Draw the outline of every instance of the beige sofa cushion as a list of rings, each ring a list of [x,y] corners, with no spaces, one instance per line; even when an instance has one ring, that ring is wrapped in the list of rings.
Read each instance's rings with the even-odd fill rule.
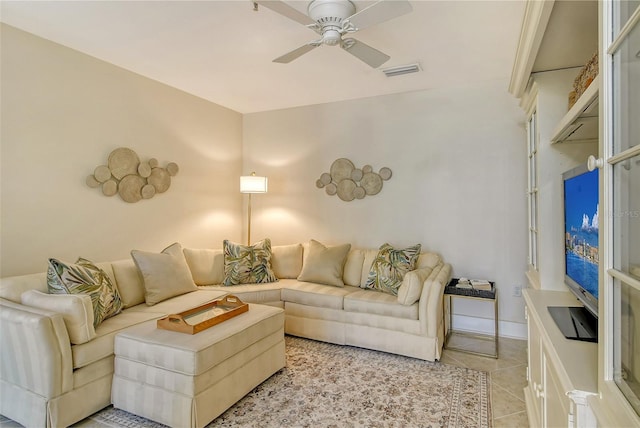
[[[196,285],[213,285],[222,284],[224,277],[224,254],[222,249],[193,249],[185,248],[183,251],[194,281]]]
[[[202,305],[221,298],[230,293],[222,291],[217,287],[214,289],[207,287],[204,289],[200,289],[196,292],[189,292],[163,301],[153,306],[144,305],[139,305],[129,309],[129,312],[135,312],[156,313],[162,315],[176,314]]]
[[[321,284],[306,282],[296,282],[289,285],[281,290],[282,300],[286,303],[296,303],[313,307],[319,307],[343,310],[343,303],[344,297],[360,289],[348,286],[346,287],[334,287]]]
[[[434,268],[440,263],[442,259],[438,254],[431,252],[426,252],[420,254],[416,263],[416,269],[425,267]]]
[[[166,314],[154,312],[137,312],[132,310],[133,309],[126,309],[116,316],[107,319],[96,328],[96,337],[91,341],[81,344],[71,346],[72,360],[74,369],[85,367],[95,362],[113,355],[114,351],[114,338],[117,333],[132,326],[146,321],[160,318]]]
[[[363,251],[364,255],[364,259],[362,267],[361,279],[360,283],[360,287],[365,287],[368,277],[370,271],[374,261],[378,253],[378,249],[367,249]]]
[[[47,284],[46,273],[41,273],[22,275],[0,278],[0,298],[6,299],[19,304],[21,301],[21,295],[26,291],[33,289],[47,293]]]
[[[245,284],[233,286],[231,289],[227,286],[220,285],[212,286],[199,286],[199,290],[209,290],[222,291],[226,294],[234,295],[239,298],[245,303],[251,303],[266,304],[282,306],[281,299],[281,289],[296,281],[291,279],[280,279],[278,282],[266,284]]]
[[[124,307],[125,308],[132,307],[145,302],[145,291],[142,277],[137,267],[132,259],[125,259],[127,260],[116,261],[111,264],[114,275],[116,281],[116,285],[120,294]]]
[[[421,295],[424,282],[429,276],[433,269],[429,267],[424,267],[408,272],[404,277],[402,283],[398,290],[397,302],[403,305],[411,305],[418,301]]]
[[[282,279],[294,279],[299,276],[302,268],[303,252],[303,248],[301,244],[294,244],[290,245],[274,246],[272,248],[271,266],[277,278]]]
[[[308,254],[304,261],[303,267],[298,279],[300,281],[312,282],[322,284],[332,285],[340,287],[345,286],[342,278],[346,257],[351,247],[351,244],[344,244],[336,246],[326,246],[319,242],[312,239],[309,243],[309,249]]]
[[[145,301],[147,305],[153,305],[169,298],[193,291],[197,290],[183,252],[182,247],[179,243],[175,243],[164,249],[161,253],[153,253],[136,250],[131,251],[132,258],[142,275],[145,289]]]
[[[397,297],[387,293],[378,291],[358,289],[360,290],[345,296],[344,301],[344,310],[347,312],[353,312],[379,315],[388,317],[412,320],[418,320],[419,309],[417,304],[409,305],[402,305],[397,302]]]
[[[222,297],[228,293],[217,290],[199,290],[201,291],[186,293],[169,299],[152,306],[141,304],[123,311],[117,316],[105,320],[96,330],[96,339],[86,343],[72,346],[73,362],[74,369],[87,366],[114,353],[114,338],[116,334],[130,327],[149,320],[155,320],[170,314],[178,313],[204,304]],[[181,333],[174,333],[181,336]]]
[[[349,253],[346,260],[344,268],[343,276],[343,280],[345,285],[354,286],[360,286],[362,278],[362,273],[365,256],[365,251],[360,249],[352,249]]]
[[[89,341],[96,337],[96,334],[93,322],[94,318],[93,309],[91,298],[88,294],[49,294],[34,290],[29,290],[22,294],[21,299],[23,305],[39,308],[62,314],[63,318],[70,340],[71,344],[81,344]]]

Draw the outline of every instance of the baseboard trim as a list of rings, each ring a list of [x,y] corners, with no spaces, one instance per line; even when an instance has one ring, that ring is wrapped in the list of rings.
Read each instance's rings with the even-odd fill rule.
[[[494,321],[490,319],[474,317],[462,315],[453,315],[453,329],[466,332],[493,335],[494,331]],[[500,337],[511,338],[523,340],[527,340],[528,336],[526,324],[499,320],[498,325],[498,332]]]

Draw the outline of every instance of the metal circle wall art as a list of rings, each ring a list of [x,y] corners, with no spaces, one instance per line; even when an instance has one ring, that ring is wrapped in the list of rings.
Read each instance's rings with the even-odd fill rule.
[[[326,193],[331,196],[337,194],[340,199],[347,202],[357,199],[362,199],[366,196],[372,196],[378,194],[381,190],[383,185],[383,181],[389,180],[392,175],[392,171],[387,167],[381,168],[378,173],[374,172],[372,166],[366,165],[361,168],[356,168],[354,164],[349,160],[345,158],[339,158],[333,162],[330,168],[330,172],[322,173],[320,177],[316,182],[316,188],[324,188]]]
[[[123,147],[113,150],[110,154],[106,165],[100,165],[95,168],[92,175],[87,176],[86,183],[89,187],[100,188],[105,196],[112,196],[118,193],[125,202],[133,203],[144,199],[148,199],[169,189],[172,177],[178,173],[179,167],[175,162],[169,162],[165,168],[160,167],[157,159],[152,158],[145,162],[141,162],[136,152],[131,149]]]

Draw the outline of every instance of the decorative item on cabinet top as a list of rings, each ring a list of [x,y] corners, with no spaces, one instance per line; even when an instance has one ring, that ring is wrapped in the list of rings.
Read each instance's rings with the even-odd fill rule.
[[[582,68],[573,83],[573,90],[569,93],[568,110],[572,107],[593,81],[598,76],[599,68],[599,64],[598,51],[596,51],[589,60]]]
[[[94,173],[86,177],[86,183],[89,187],[96,188],[101,187],[102,193],[106,196],[112,196],[118,193],[125,202],[132,203],[151,198],[155,195],[167,191],[171,183],[171,177],[176,175],[180,169],[175,162],[169,162],[164,168],[160,167],[157,159],[152,158],[142,163],[136,152],[128,148],[121,147],[112,151],[108,158],[107,165],[99,165],[94,169]]]
[[[378,194],[381,190],[383,185],[383,181],[390,179],[392,175],[392,171],[387,167],[381,168],[377,174],[370,165],[366,165],[361,168],[356,168],[354,164],[349,160],[345,158],[339,158],[333,162],[330,168],[330,172],[324,172],[316,182],[316,188],[324,188],[327,194],[332,196],[337,194],[340,199],[347,202],[356,199],[362,199],[367,195],[372,196]]]

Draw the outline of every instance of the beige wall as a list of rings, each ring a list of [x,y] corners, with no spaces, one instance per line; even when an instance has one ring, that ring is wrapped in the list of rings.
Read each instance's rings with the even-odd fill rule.
[[[454,266],[455,275],[496,280],[500,291],[501,333],[521,337],[524,323],[522,297],[512,297],[512,287],[525,285],[526,253],[526,175],[524,117],[515,100],[507,92],[507,79],[455,88],[439,89],[245,115],[237,113],[7,26],[2,26],[1,276],[44,270],[48,256],[71,260],[81,256],[100,261],[127,258],[132,248],[156,251],[177,240],[190,247],[220,248],[222,239],[246,240],[246,198],[238,194],[238,176],[252,171],[269,176],[269,194],[253,196],[252,242],[268,236],[278,245],[316,238],[327,243],[350,242],[356,247],[377,247],[385,241],[400,247],[420,242],[426,250],[439,252]],[[167,193],[131,205],[86,186],[83,180],[119,146],[131,147],[144,158],[155,157],[162,163],[173,161],[182,167]],[[390,167],[394,174],[378,195],[347,203],[315,187],[315,180],[339,157],[349,157],[357,166]],[[459,305],[461,328],[486,329],[481,318],[490,317],[490,307]]]
[[[240,240],[241,222],[239,216],[242,200],[238,192],[238,180],[241,170],[242,116],[238,113],[2,24],[1,43],[1,189],[0,275],[5,276],[45,270],[47,258],[54,257],[73,262],[79,256],[99,261],[127,258],[132,248],[157,251],[176,241],[191,247],[221,247],[223,238]],[[108,197],[85,185],[85,179],[97,165],[106,163],[109,152],[120,146],[130,147],[144,159],[157,158],[163,166],[171,160],[180,166],[180,173],[173,178],[171,187],[166,193],[132,204],[122,201],[118,196]]]
[[[526,255],[526,154],[524,116],[516,101],[506,90],[508,83],[506,79],[466,87],[431,90],[244,115],[243,155],[244,169],[269,176],[269,194],[254,197],[252,238],[270,237],[277,243],[304,241],[314,238],[327,243],[349,242],[356,247],[376,248],[386,241],[397,247],[421,243],[425,249],[441,253],[454,267],[455,275],[496,280],[500,291],[500,319],[524,324],[522,297],[512,297],[512,286],[525,284]],[[394,172],[379,194],[350,202],[344,202],[316,187],[315,182],[334,160],[343,157],[350,159],[359,167],[369,163],[376,170],[387,166]],[[489,308],[463,307],[462,301],[459,307],[479,316],[490,316]],[[519,325],[500,327],[504,334],[520,335]],[[479,329],[475,317],[466,328]]]

